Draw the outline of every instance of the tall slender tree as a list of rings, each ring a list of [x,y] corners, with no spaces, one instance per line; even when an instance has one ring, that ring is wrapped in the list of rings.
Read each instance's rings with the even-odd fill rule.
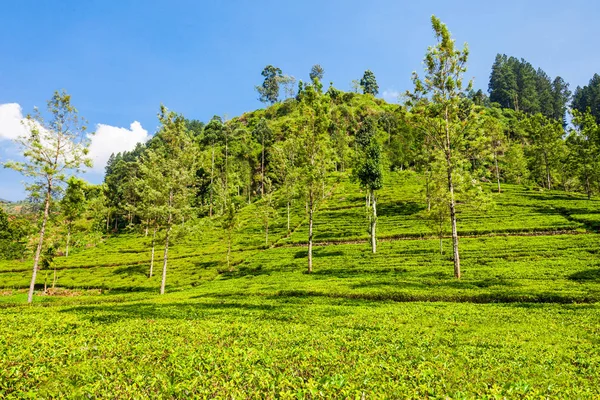
[[[301,178],[300,184],[307,206],[309,228],[308,237],[308,274],[313,272],[313,256],[312,252],[313,242],[313,228],[314,214],[324,185],[324,172],[331,165],[331,158],[329,152],[329,137],[327,133],[328,121],[326,109],[326,105],[320,92],[314,85],[306,85],[303,90],[298,109],[301,124],[297,135],[300,146],[299,163],[301,170],[300,174]]]
[[[181,115],[168,110],[162,105],[158,117],[161,124],[157,138],[144,154],[141,165],[141,171],[152,191],[152,196],[155,200],[154,206],[157,214],[161,216],[165,231],[165,241],[163,259],[162,277],[160,289],[160,295],[165,293],[169,244],[174,221],[179,221],[190,212],[191,198],[194,192],[193,185],[197,168],[196,152],[192,136],[186,127],[185,118]]]
[[[265,192],[265,174],[268,151],[268,147],[270,146],[273,139],[273,132],[269,127],[267,122],[265,118],[261,118],[256,127],[252,133],[255,138],[261,145],[261,196],[264,196]]]
[[[408,105],[417,125],[428,138],[436,150],[444,159],[447,180],[448,202],[452,227],[454,275],[457,279],[461,277],[455,193],[455,175],[464,155],[464,149],[468,131],[475,121],[476,117],[472,103],[462,101],[472,86],[471,82],[464,88],[463,76],[467,69],[466,65],[469,53],[466,44],[462,50],[457,49],[448,29],[437,17],[431,16],[431,22],[437,42],[435,46],[430,47],[425,57],[425,77],[422,81],[417,74],[413,72],[414,92],[408,94]]]
[[[67,173],[71,171],[80,171],[84,167],[91,167],[91,159],[87,157],[89,140],[86,134],[87,127],[71,102],[71,96],[64,91],[56,91],[46,105],[50,120],[45,120],[39,110],[35,109],[33,114],[27,116],[24,123],[27,130],[26,134],[16,139],[16,143],[21,147],[25,161],[19,162],[8,162],[3,165],[18,171],[33,181],[26,184],[26,189],[35,197],[43,197],[43,211],[37,245],[34,257],[33,270],[28,295],[28,303],[32,302],[40,259],[44,244],[44,240],[53,194],[66,181]]]

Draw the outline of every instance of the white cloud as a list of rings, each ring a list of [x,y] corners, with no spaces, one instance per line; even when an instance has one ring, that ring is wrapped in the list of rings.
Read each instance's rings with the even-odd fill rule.
[[[134,149],[137,143],[145,143],[150,137],[147,130],[145,130],[137,120],[131,124],[129,129],[102,124],[98,124],[94,135],[87,135],[91,139],[90,150],[90,156],[93,161],[92,172],[103,172],[107,162],[111,154],[126,151],[130,151]]]
[[[395,101],[396,103],[401,95],[401,93],[400,92],[392,89],[386,89],[382,94],[383,99],[384,99],[389,102]]]
[[[23,118],[21,106],[16,103],[8,103],[6,104],[0,104],[0,141],[5,140],[11,140],[26,134],[28,130],[22,125]]]

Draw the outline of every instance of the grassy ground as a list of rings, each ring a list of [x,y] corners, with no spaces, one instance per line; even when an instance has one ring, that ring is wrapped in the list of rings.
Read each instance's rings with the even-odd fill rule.
[[[423,204],[419,178],[411,174],[390,175],[380,198],[379,253],[372,255],[366,242],[363,195],[353,184],[342,178],[316,215],[315,273],[306,275],[306,248],[301,245],[307,235],[301,203],[295,205],[292,220],[294,231],[288,238],[284,208],[270,227],[270,246],[266,247],[255,204],[242,209],[230,269],[226,266],[224,236],[217,220],[195,222],[187,237],[175,238],[169,263],[167,295],[157,296],[160,274],[148,279],[149,238],[135,235],[113,236],[95,248],[75,250],[69,258],[55,258],[59,287],[78,291],[77,296],[36,296],[34,306],[24,306],[31,262],[0,263],[0,286],[6,288],[0,299],[0,397],[137,397],[395,398],[600,398],[600,235],[595,232],[600,220],[600,202],[575,195],[506,185],[502,193],[493,195],[496,206],[483,213],[463,206],[459,222],[463,279],[453,279],[449,239],[443,241],[444,255],[422,216]],[[53,267],[37,275],[51,282]]]

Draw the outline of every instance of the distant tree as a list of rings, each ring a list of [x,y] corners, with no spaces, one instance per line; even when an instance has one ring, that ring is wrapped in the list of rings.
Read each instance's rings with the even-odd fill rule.
[[[270,146],[273,139],[273,132],[269,127],[267,122],[265,118],[261,118],[256,127],[252,133],[254,137],[261,145],[262,150],[261,151],[261,197],[265,192],[265,178],[266,160],[267,148]]]
[[[316,64],[311,67],[311,70],[309,76],[311,81],[315,81],[315,79],[319,81],[322,81],[325,71],[321,65],[317,64]]]
[[[472,100],[474,104],[478,106],[482,106],[486,107],[489,106],[490,101],[488,96],[480,89],[476,91],[472,90],[468,92],[468,98]]]
[[[365,132],[362,136],[362,140],[358,142],[359,146],[357,157],[357,163],[353,172],[353,176],[360,186],[367,191],[367,208],[369,223],[369,230],[372,252],[376,254],[376,234],[377,212],[377,191],[383,188],[383,169],[382,162],[381,147],[375,138],[375,132],[369,134]],[[368,125],[372,131],[377,126],[373,122]]]
[[[455,44],[447,27],[436,17],[432,15],[431,22],[438,43],[434,46],[429,48],[425,58],[425,79],[421,80],[417,74],[412,74],[415,88],[413,93],[407,93],[409,100],[408,105],[415,121],[415,125],[420,128],[435,150],[432,154],[441,156],[445,163],[445,172],[447,177],[448,203],[452,228],[454,268],[454,276],[459,279],[461,275],[460,264],[458,234],[456,221],[455,176],[459,172],[457,168],[461,165],[468,137],[469,131],[477,120],[472,104],[462,101],[466,95],[463,87],[463,75],[466,71],[466,64],[468,57],[468,49],[459,50],[455,48]],[[471,89],[472,84],[468,83],[467,92]]]
[[[226,212],[222,221],[222,227],[226,230],[227,238],[227,254],[226,258],[228,271],[231,267],[230,258],[232,243],[233,232],[237,229],[239,224],[236,207],[234,202],[228,203]]]
[[[210,147],[211,158],[210,167],[209,205],[209,216],[213,216],[214,192],[215,166],[216,147],[223,137],[224,124],[221,117],[215,115],[205,127],[203,133],[200,143]]]
[[[69,253],[69,247],[72,231],[74,221],[81,216],[85,208],[85,192],[86,182],[79,178],[75,177],[71,177],[67,182],[67,186],[65,194],[60,202],[60,206],[67,229],[67,234],[65,256],[68,257]]]
[[[529,177],[529,172],[527,160],[522,143],[517,142],[513,142],[508,145],[503,161],[504,176],[508,182],[520,184],[524,183]]]
[[[593,182],[600,182],[600,127],[596,122],[594,117],[589,111],[586,113],[581,113],[577,110],[573,110],[573,123],[575,127],[570,132],[566,142],[569,149],[569,164],[577,177],[588,197],[589,200],[593,193]]]
[[[297,135],[300,151],[299,157],[300,177],[300,185],[304,199],[307,205],[309,231],[308,236],[308,273],[312,273],[313,269],[312,257],[313,237],[313,225],[314,215],[324,183],[324,173],[331,164],[329,137],[327,130],[329,123],[327,116],[326,104],[322,102],[324,98],[314,86],[310,85],[304,88],[298,109],[300,122]]]
[[[262,222],[264,230],[265,236],[265,247],[268,247],[269,243],[269,230],[270,222],[273,218],[277,216],[277,211],[274,205],[273,193],[270,189],[270,185],[268,185],[267,190],[258,205],[257,215],[258,219]]]
[[[28,303],[32,302],[41,253],[43,248],[47,222],[54,192],[65,182],[68,171],[80,171],[83,166],[91,167],[91,159],[87,158],[89,142],[85,133],[87,129],[76,109],[71,103],[71,96],[64,91],[56,91],[46,105],[51,118],[47,122],[36,108],[32,115],[28,115],[25,121],[27,134],[16,139],[16,143],[22,148],[25,161],[19,162],[8,162],[3,165],[18,171],[27,177],[32,178],[32,183],[27,183],[26,188],[33,196],[38,198],[42,196],[44,204],[41,227],[39,233],[38,242],[34,258],[33,271],[28,296]]]
[[[19,225],[29,223],[25,220],[19,220],[13,216],[9,216],[0,206],[0,260],[10,260],[20,258],[22,258],[26,250],[26,247],[23,239],[26,239],[27,233],[25,227]]]
[[[288,139],[273,146],[273,153],[274,171],[276,171],[276,179],[280,182],[286,202],[287,218],[287,229],[288,235],[291,231],[290,222],[290,212],[292,201],[297,197],[299,176],[298,163],[300,150],[298,140],[293,137],[288,138]]]
[[[567,106],[571,98],[571,92],[569,89],[569,84],[564,81],[561,77],[556,77],[552,84],[553,108],[553,113],[552,117],[557,120],[562,122],[564,128],[567,124],[566,118]]]
[[[494,174],[497,185],[497,190],[499,194],[501,192],[499,159],[504,154],[506,143],[506,139],[504,133],[504,127],[502,124],[500,119],[493,115],[486,115],[483,119],[481,125],[490,148],[490,150],[493,160],[493,166]]]
[[[189,212],[195,174],[197,170],[196,154],[192,136],[186,128],[185,118],[161,106],[160,112],[158,116],[161,126],[157,134],[158,140],[143,155],[141,166],[141,170],[143,178],[151,188],[153,193],[155,211],[162,219],[165,230],[165,240],[162,276],[160,294],[164,294],[166,285],[168,253],[171,230],[175,221],[179,220]]]
[[[577,87],[574,93],[571,105],[571,108],[581,113],[586,113],[589,107],[591,115],[595,118],[597,123],[600,123],[600,74],[594,74],[594,75],[586,86],[582,87]]]
[[[278,101],[279,95],[279,84],[282,77],[282,70],[271,65],[267,65],[262,71],[261,75],[265,78],[261,86],[256,86],[256,89],[260,95],[259,100],[264,103],[274,104]]]
[[[564,131],[560,122],[546,117],[539,113],[526,118],[522,122],[524,129],[528,136],[531,144],[528,148],[530,164],[529,168],[540,184],[548,189],[552,189],[552,171],[559,165],[562,146],[564,145],[562,138]]]
[[[518,112],[520,111],[530,114],[542,113],[545,117],[555,119],[564,123],[566,105],[570,97],[567,83],[562,78],[557,77],[553,80],[539,67],[536,71],[533,66],[525,60],[498,54],[492,67],[489,84],[490,102],[499,104],[502,108],[511,108]]]
[[[379,87],[376,80],[374,73],[370,70],[366,70],[363,75],[360,81],[361,86],[364,94],[370,94],[376,96],[379,92]]]
[[[296,78],[292,76],[288,75],[281,75],[278,79],[279,84],[282,88],[283,86],[283,91],[286,99],[287,98],[294,98],[296,94],[296,86],[297,88]]]

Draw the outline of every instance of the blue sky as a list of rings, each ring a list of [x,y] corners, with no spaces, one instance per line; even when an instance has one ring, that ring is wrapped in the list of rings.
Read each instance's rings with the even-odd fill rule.
[[[592,0],[552,1],[376,1],[202,1],[44,1],[23,0],[3,3],[0,15],[0,105],[13,104],[0,113],[0,162],[19,155],[7,139],[14,124],[6,121],[21,106],[23,115],[36,106],[43,106],[54,90],[64,88],[71,94],[75,105],[94,131],[101,123],[97,148],[105,155],[112,145],[125,148],[153,133],[157,127],[156,116],[160,102],[192,119],[208,120],[214,114],[232,116],[260,107],[254,87],[261,82],[260,72],[266,64],[276,65],[286,73],[305,80],[312,64],[319,63],[325,68],[325,82],[333,81],[336,87],[347,90],[352,80],[360,77],[366,68],[374,71],[382,93],[392,102],[392,93],[411,89],[410,75],[413,70],[422,71],[422,59],[426,49],[434,40],[429,23],[430,14],[435,14],[445,22],[459,43],[468,42],[471,50],[468,75],[474,77],[476,87],[486,89],[491,65],[497,52],[522,57],[552,76],[560,75],[574,87],[586,84],[593,74],[600,71],[600,54],[597,50],[597,40],[600,35],[600,2]],[[15,200],[25,197],[19,174],[0,168],[0,198]],[[85,175],[94,183],[102,181],[101,164],[94,171]]]

